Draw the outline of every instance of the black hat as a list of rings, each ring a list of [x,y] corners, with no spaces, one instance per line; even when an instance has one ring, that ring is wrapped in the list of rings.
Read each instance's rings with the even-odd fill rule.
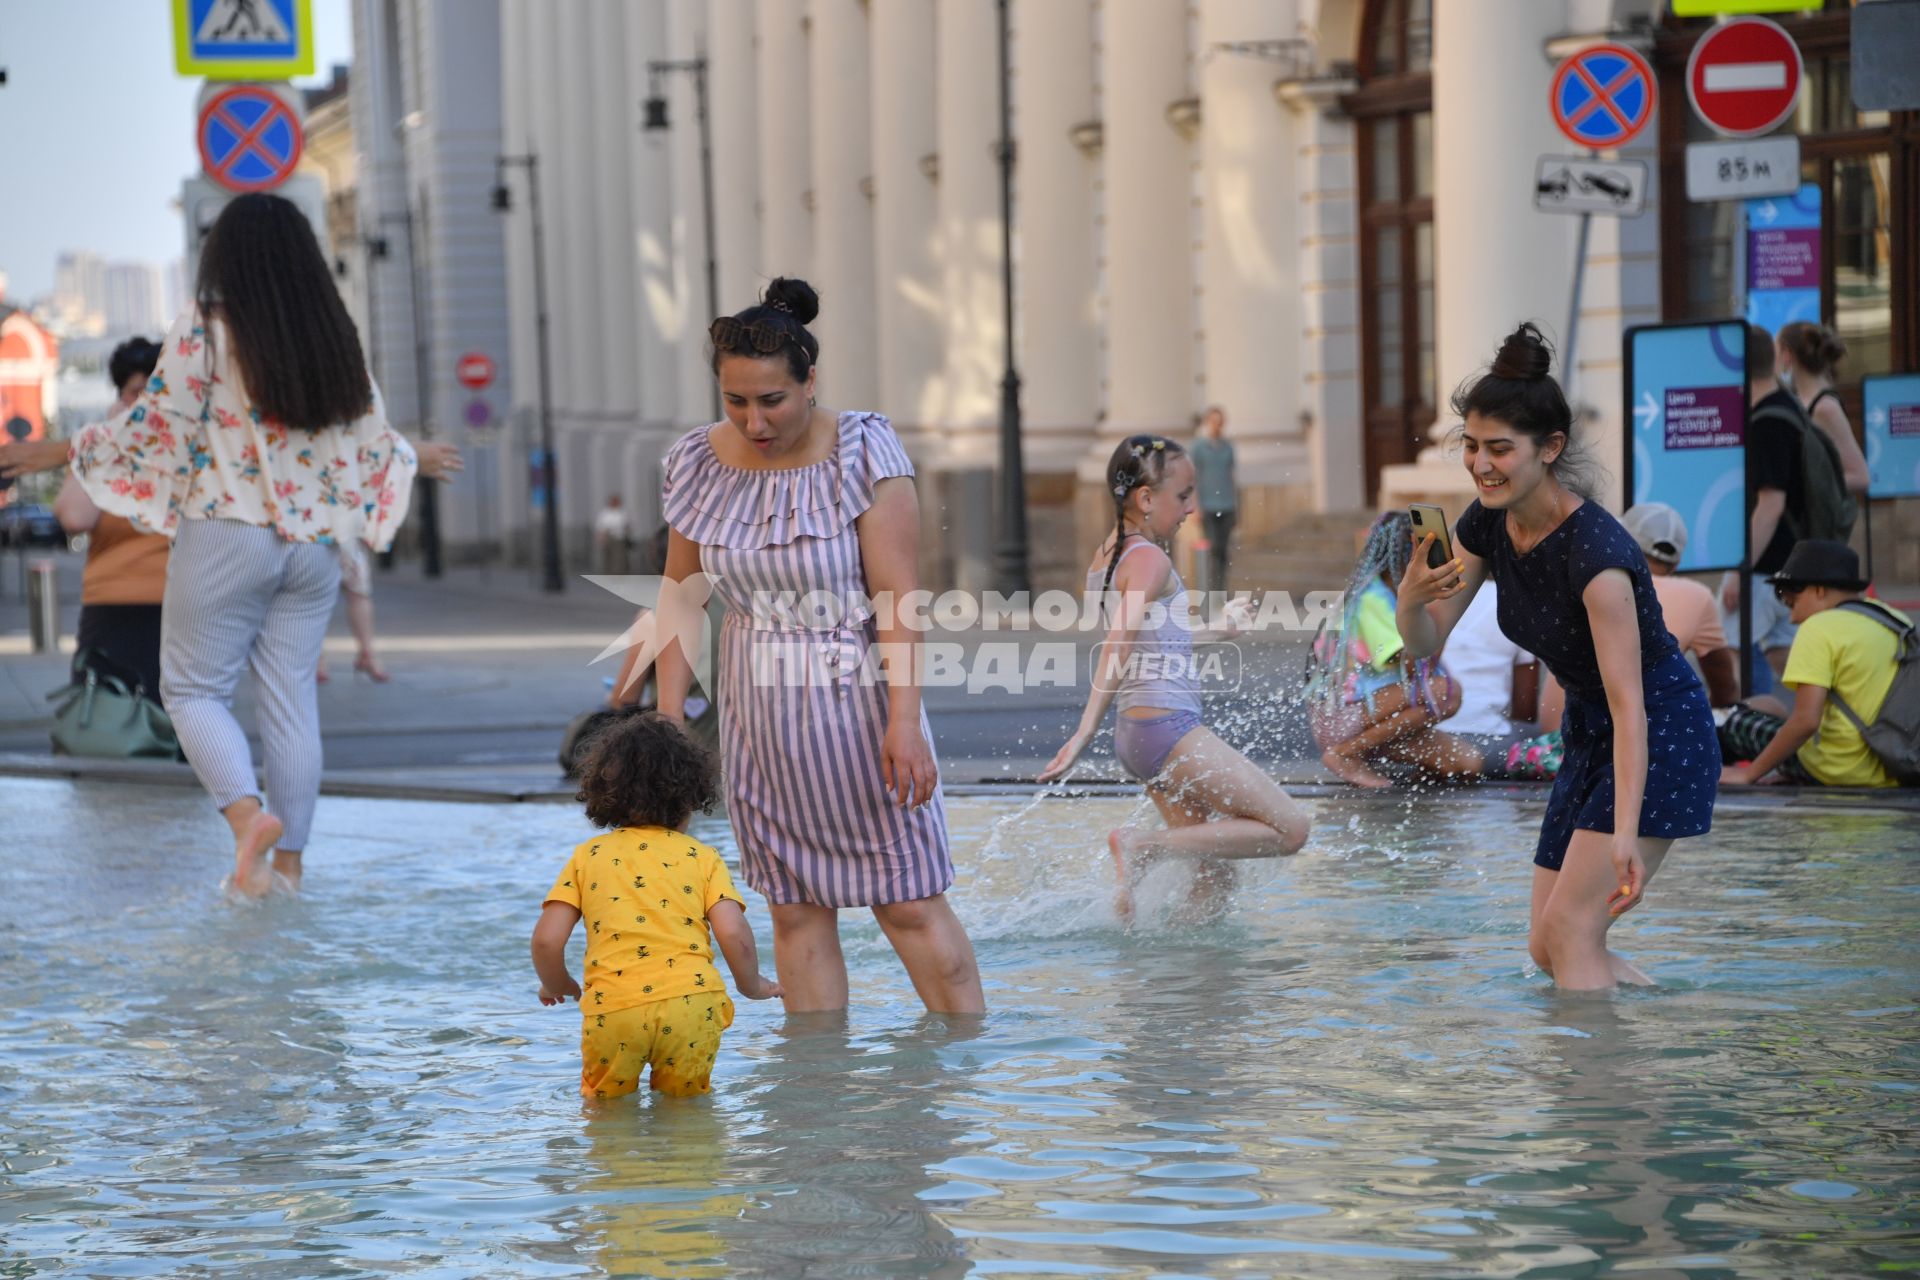
[[[1860,577],[1858,556],[1850,547],[1837,541],[1810,539],[1796,543],[1783,565],[1770,579],[1773,584],[1792,587],[1825,586],[1847,591],[1862,591],[1868,586],[1868,580]]]

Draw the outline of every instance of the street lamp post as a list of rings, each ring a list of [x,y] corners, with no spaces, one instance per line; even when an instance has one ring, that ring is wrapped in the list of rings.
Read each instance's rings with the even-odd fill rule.
[[[427,338],[419,280],[420,267],[414,234],[414,218],[410,212],[384,215],[381,220],[399,222],[403,227],[408,257],[410,301],[414,336],[415,391],[419,430],[423,440],[431,440],[431,383],[428,371]],[[437,482],[430,481],[418,489],[421,520],[420,534],[424,576],[437,579],[442,573],[440,532],[437,505]]]
[[[1028,534],[1024,479],[1020,394],[1021,382],[1017,369],[1015,345],[1015,296],[1012,233],[1014,144],[1011,135],[1010,98],[1010,37],[1008,0],[997,0],[1000,136],[997,151],[1000,172],[1003,256],[1004,371],[1001,396],[998,534],[995,556],[996,576],[1004,593],[1023,592],[1030,587]]]
[[[543,587],[547,592],[563,592],[564,582],[561,567],[557,469],[551,402],[549,323],[544,262],[543,233],[537,175],[537,153],[497,157],[493,207],[502,213],[511,210],[511,193],[504,180],[507,166],[525,167],[528,179],[536,308],[541,452],[541,487],[544,512]]]
[[[713,187],[712,154],[707,85],[707,60],[703,57],[680,61],[651,61],[647,64],[650,81],[648,97],[643,102],[643,129],[650,132],[665,130],[670,127],[667,100],[660,90],[660,76],[671,73],[690,73],[694,79],[697,123],[700,138],[704,229],[706,245],[706,282],[709,301],[708,318],[720,315],[717,281],[717,252],[715,232],[715,205]],[[711,391],[711,411],[714,421],[721,417],[717,381]]]
[[[410,212],[378,214],[375,229],[396,224],[404,225],[408,255],[410,308],[414,330],[414,374],[416,414],[422,439],[431,439],[429,387],[427,379],[426,340],[418,280],[418,265],[413,234],[413,220]],[[420,517],[420,543],[425,577],[438,578],[442,571],[436,487],[430,482],[419,489]],[[369,292],[367,350],[370,361],[379,361],[381,375],[388,372],[377,341],[374,261],[385,262],[390,256],[390,243],[384,233],[360,236],[360,243],[367,256],[367,280]],[[390,549],[378,557],[382,568],[391,568],[394,554]]]

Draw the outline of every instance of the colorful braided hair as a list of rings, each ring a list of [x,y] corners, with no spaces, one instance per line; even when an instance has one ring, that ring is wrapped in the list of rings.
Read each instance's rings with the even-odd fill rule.
[[[1157,487],[1163,480],[1170,460],[1186,455],[1184,447],[1171,438],[1149,434],[1127,436],[1116,447],[1106,468],[1106,484],[1115,506],[1116,528],[1113,551],[1109,561],[1101,594],[1103,601],[1110,590],[1126,537],[1125,522],[1127,502],[1132,492],[1143,487]]]
[[[1359,557],[1351,570],[1337,623],[1331,616],[1322,623],[1309,658],[1309,683],[1315,686],[1314,694],[1331,703],[1344,696],[1352,656],[1347,639],[1355,633],[1356,620],[1363,594],[1370,583],[1382,577],[1394,591],[1411,561],[1413,546],[1410,516],[1403,510],[1388,510],[1375,519]],[[1434,658],[1415,660],[1409,673],[1415,692],[1438,716],[1439,710],[1430,683],[1440,664]],[[1371,694],[1366,700],[1371,711]]]

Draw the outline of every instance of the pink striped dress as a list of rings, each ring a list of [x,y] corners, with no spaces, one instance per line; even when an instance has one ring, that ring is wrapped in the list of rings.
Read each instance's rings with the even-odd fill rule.
[[[878,479],[914,475],[911,463],[886,418],[876,413],[841,413],[834,453],[812,466],[770,470],[733,467],[718,460],[703,426],[680,438],[664,458],[663,499],[667,522],[701,548],[702,564],[727,606],[719,665],[721,736],[728,805],[747,882],[774,904],[808,903],[838,908],[880,905],[944,893],[953,880],[942,793],[920,809],[902,809],[887,795],[879,755],[888,720],[887,689],[871,650],[877,639],[855,522],[872,504]],[[800,603],[809,592],[826,592],[834,602],[853,602],[841,617]],[[933,741],[923,710],[922,731]]]

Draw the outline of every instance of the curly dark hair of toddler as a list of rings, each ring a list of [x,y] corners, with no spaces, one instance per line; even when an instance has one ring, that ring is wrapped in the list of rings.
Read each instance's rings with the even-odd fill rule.
[[[584,803],[589,821],[601,828],[654,826],[683,830],[695,811],[709,812],[718,798],[718,765],[712,754],[692,739],[674,722],[656,712],[634,709],[619,714],[593,735],[583,750],[579,768],[580,786],[575,799]]]

